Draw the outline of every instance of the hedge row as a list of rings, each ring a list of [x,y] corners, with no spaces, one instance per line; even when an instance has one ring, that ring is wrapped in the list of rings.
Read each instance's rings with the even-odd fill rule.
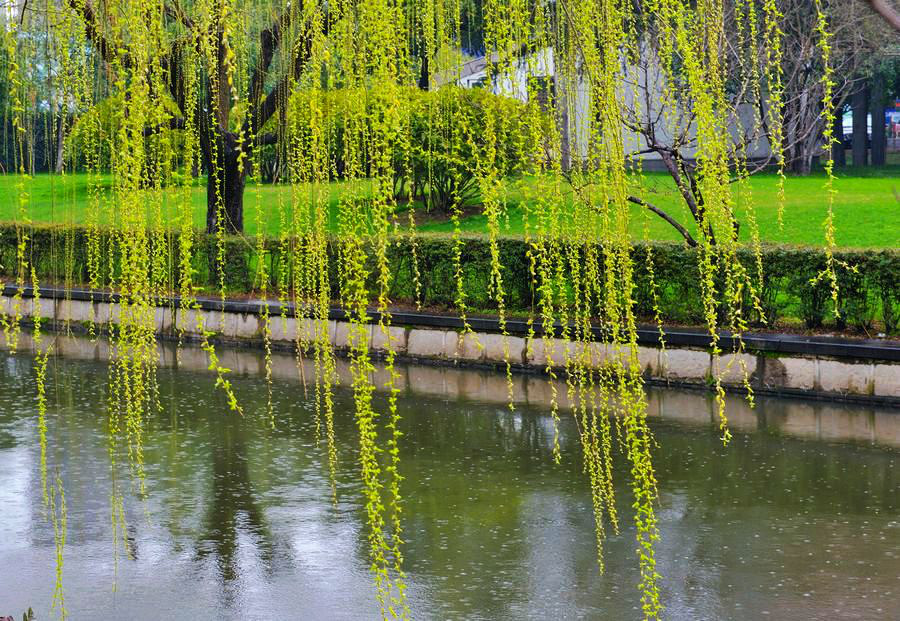
[[[834,320],[829,283],[811,281],[824,269],[825,255],[818,249],[781,246],[763,247],[764,279],[762,293],[762,310],[769,325],[803,322],[808,328],[829,327],[893,333],[900,331],[900,250],[842,250],[837,253],[841,319]],[[679,244],[661,242],[635,246],[637,315],[647,319],[653,314],[646,257],[649,248],[652,252],[659,306],[664,322],[672,324],[703,324],[697,268],[696,251]],[[44,227],[31,229],[30,257],[42,282],[87,283],[86,230]],[[444,236],[421,236],[416,239],[421,302],[427,308],[453,311],[456,289],[452,239]],[[499,243],[508,310],[514,313],[529,313],[535,300],[529,274],[526,243],[520,238],[503,238]],[[463,239],[463,275],[470,309],[489,312],[496,307],[489,294],[490,256],[488,242],[480,236]],[[225,284],[229,294],[252,294],[258,260],[253,239],[231,238],[226,241]],[[406,237],[391,245],[391,263],[394,277],[391,295],[396,302],[413,302],[415,292],[412,257]],[[194,282],[207,291],[216,291],[218,278],[215,262],[215,239],[198,234],[194,259]],[[0,225],[0,273],[9,281],[16,263],[16,231],[12,225]],[[271,291],[276,289],[275,275],[281,273],[282,259],[277,240],[267,240],[264,259],[272,276]],[[337,240],[331,242],[333,297],[338,299],[336,254]],[[176,283],[176,260],[165,261],[167,278]],[[755,259],[748,249],[740,257],[752,274]],[[108,235],[100,236],[105,256],[113,256]],[[174,233],[165,240],[169,248],[178,248]],[[114,262],[108,262],[103,268],[116,270]],[[760,316],[750,316],[754,322],[761,325]]]

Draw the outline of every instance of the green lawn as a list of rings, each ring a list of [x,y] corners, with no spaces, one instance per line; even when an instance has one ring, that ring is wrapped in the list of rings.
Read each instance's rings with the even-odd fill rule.
[[[900,247],[900,164],[874,169],[846,169],[840,172],[835,187],[835,218],[837,244],[846,247]],[[777,222],[777,178],[771,174],[753,176],[746,184],[752,198],[762,240],[770,242],[821,245],[826,207],[825,178],[821,173],[805,177],[788,177],[783,229]],[[63,223],[84,224],[89,205],[86,175],[63,176],[39,175],[27,183],[29,217],[36,223]],[[265,232],[277,235],[280,220],[278,204],[287,205],[291,200],[291,192],[309,192],[310,188],[291,188],[287,186],[266,185],[260,187],[248,186],[245,195],[245,231],[253,235],[257,228],[257,215],[260,209]],[[644,197],[688,226],[691,222],[687,210],[674,190],[674,185],[668,175],[648,173],[644,177]],[[681,238],[668,224],[652,213],[644,219],[642,207],[632,206],[635,236],[641,237],[646,222],[651,239],[676,240]],[[0,222],[14,219],[18,206],[17,179],[12,176],[1,176],[0,181]],[[503,233],[520,235],[523,229],[519,182],[509,183],[509,210]],[[205,187],[198,185],[191,193],[195,226],[201,229],[205,223]],[[332,183],[327,187],[331,228],[337,229],[337,200],[341,190],[340,183]],[[453,230],[449,222],[431,216],[419,229],[426,232],[445,232]],[[483,232],[487,223],[482,215],[472,215],[462,220],[462,228],[468,232]],[[166,221],[172,221],[174,213],[174,194],[162,196],[161,206]],[[746,201],[738,201],[737,211],[742,222],[746,222]],[[742,226],[742,237],[749,235],[749,226]]]
[[[900,166],[890,166],[854,175],[845,174],[837,179],[834,207],[837,244],[846,247],[900,247]],[[823,224],[827,211],[824,174],[817,174],[806,177],[788,177],[785,186],[785,202],[782,228],[778,223],[778,199],[777,176],[769,174],[761,174],[753,177],[747,182],[762,240],[767,242],[818,245],[823,243]],[[661,174],[644,174],[645,199],[670,214],[694,233],[693,222],[670,177]],[[681,240],[680,235],[664,220],[638,206],[632,205],[633,234],[641,236],[646,221],[650,238],[660,240]],[[522,233],[521,209],[514,205],[509,211],[507,233]],[[466,231],[479,232],[485,229],[486,217],[473,215],[461,223]],[[746,224],[747,201],[740,201],[737,207],[738,218],[742,221],[741,236],[747,240],[751,229]],[[433,223],[420,228],[432,231],[452,231],[451,223]]]

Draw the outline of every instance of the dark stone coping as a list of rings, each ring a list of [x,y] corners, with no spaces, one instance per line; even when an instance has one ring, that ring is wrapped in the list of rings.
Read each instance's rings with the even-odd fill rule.
[[[742,339],[747,352],[816,356],[888,362],[900,362],[900,341],[786,334],[745,333]],[[282,305],[276,301],[267,302],[259,300],[245,301],[209,298],[197,298],[196,303],[200,310],[260,315],[265,304],[271,316],[294,315],[293,304]],[[391,324],[398,326],[462,330],[465,325],[458,316],[402,311],[391,311]],[[77,289],[67,290],[53,287],[39,287],[40,297],[55,300],[66,299],[104,303],[117,303],[120,297],[118,293]],[[686,329],[663,329],[666,347],[689,347],[705,349],[712,345],[708,332]],[[476,332],[497,333],[501,332],[497,318],[469,317],[468,324]],[[660,334],[656,326],[638,326],[638,345],[660,346]],[[529,335],[529,322],[510,318],[506,323],[507,333],[516,336]],[[734,350],[736,340],[724,331],[719,340],[719,347],[725,352]],[[182,303],[179,296],[156,299],[157,307],[178,307]],[[340,321],[348,319],[349,313],[340,308],[331,308],[328,319]],[[6,285],[2,291],[3,296],[12,297],[17,291],[16,285]],[[22,287],[22,298],[34,298],[33,286]],[[531,326],[535,335],[542,336],[544,331],[538,321]],[[379,319],[379,312],[368,311],[369,320],[376,323]],[[594,336],[602,337],[602,327],[593,327]],[[558,324],[553,328],[557,337],[562,329]]]

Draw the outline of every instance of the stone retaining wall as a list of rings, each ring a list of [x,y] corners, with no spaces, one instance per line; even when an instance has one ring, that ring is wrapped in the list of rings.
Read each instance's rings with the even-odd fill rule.
[[[897,410],[876,404],[856,405],[801,399],[783,399],[759,395],[753,409],[741,395],[727,395],[726,410],[730,427],[733,431],[751,433],[759,430],[802,439],[858,442],[900,449],[900,419]],[[400,364],[395,368],[395,387],[404,394],[495,404],[505,410],[509,402],[509,388],[505,374],[485,369],[467,369],[446,365]],[[718,407],[710,393],[676,388],[648,386],[647,391],[647,413],[651,418],[667,420],[682,426],[694,426],[715,429],[719,423]],[[513,376],[512,402],[518,407],[531,407],[546,411],[550,409],[553,396],[550,382],[555,381],[556,400],[562,412],[570,409],[565,381],[521,373]],[[60,334],[45,336],[44,345],[53,347],[53,351],[66,358],[105,362],[111,353],[107,340]],[[265,371],[265,357],[258,348],[221,347],[218,352],[221,363],[239,377],[263,378]],[[271,359],[272,378],[279,383],[278,390],[291,390],[291,386],[314,376],[314,362],[303,359],[301,370],[293,353],[275,351]],[[198,373],[210,373],[205,353],[197,347],[184,346],[177,355],[173,342],[160,342],[157,346],[160,365]],[[342,386],[352,386],[352,376],[348,359],[337,359],[336,366],[337,383]],[[33,352],[35,345],[28,332],[22,332],[18,345],[20,352]],[[376,363],[375,380],[387,380],[384,369]],[[381,389],[385,381],[376,381],[376,387]]]
[[[727,388],[741,390],[745,368],[755,391],[764,393],[813,396],[844,400],[877,402],[900,407],[900,362],[773,353],[752,353],[721,356],[717,363],[708,351],[696,348],[639,346],[637,354],[648,381],[707,388],[718,372]],[[516,370],[544,371],[548,364],[563,365],[566,351],[580,353],[594,367],[600,366],[617,353],[598,343],[578,345],[559,339],[550,339],[548,348],[543,338],[528,339],[522,336],[508,336],[487,332],[462,335],[457,329],[409,326],[392,326],[389,337],[395,350],[402,358],[437,363],[479,366],[503,366],[507,357]],[[262,339],[262,319],[257,313],[225,312],[207,310],[177,311],[175,307],[159,307],[156,313],[156,331],[163,336],[173,336],[179,327],[196,336],[198,315],[205,329],[216,333],[217,340],[257,345]],[[114,303],[45,298],[40,300],[40,315],[45,319],[84,327],[92,320],[102,324],[117,321],[118,305]],[[297,319],[274,316],[270,318],[270,331],[274,346],[290,348],[298,333]],[[348,347],[349,323],[333,320],[328,322],[330,339],[337,350]],[[374,350],[385,351],[388,338],[373,324],[370,342]],[[26,298],[21,301],[20,313],[27,318],[34,313],[34,299]],[[12,299],[4,295],[0,299],[0,312],[11,315]],[[312,333],[312,323],[300,321],[299,336],[307,339]]]

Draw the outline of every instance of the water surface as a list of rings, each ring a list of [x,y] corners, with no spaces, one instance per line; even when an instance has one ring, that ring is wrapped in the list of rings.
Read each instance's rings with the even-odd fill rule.
[[[69,509],[64,584],[71,619],[279,619],[352,620],[378,618],[366,555],[364,516],[360,503],[351,394],[339,389],[336,398],[340,465],[337,506],[332,505],[324,449],[316,444],[312,396],[286,371],[274,384],[276,427],[270,430],[264,417],[265,389],[254,366],[232,378],[247,414],[243,419],[231,414],[209,375],[183,367],[159,369],[162,411],[148,420],[145,441],[146,499],[128,494],[128,537],[133,556],[114,558],[109,510],[110,473],[103,402],[107,371],[103,362],[53,358],[48,373],[51,469],[61,473]],[[756,413],[735,407],[735,438],[727,449],[721,446],[704,394],[650,390],[660,494],[661,541],[657,551],[666,619],[898,619],[900,592],[900,480],[897,472],[899,412],[760,398]],[[521,403],[513,413],[503,403],[505,391],[492,403],[460,396],[459,385],[493,381],[486,373],[432,370],[445,379],[426,383],[419,367],[404,367],[402,466],[406,516],[406,562],[412,611],[415,619],[639,619],[634,531],[629,526],[626,464],[616,470],[624,529],[607,540],[605,575],[599,573],[595,559],[593,517],[573,424],[565,414],[561,423],[562,465],[551,463],[552,424],[545,407]],[[55,556],[52,531],[42,508],[32,357],[0,352],[0,614],[17,614],[32,605],[41,619],[49,619]]]

